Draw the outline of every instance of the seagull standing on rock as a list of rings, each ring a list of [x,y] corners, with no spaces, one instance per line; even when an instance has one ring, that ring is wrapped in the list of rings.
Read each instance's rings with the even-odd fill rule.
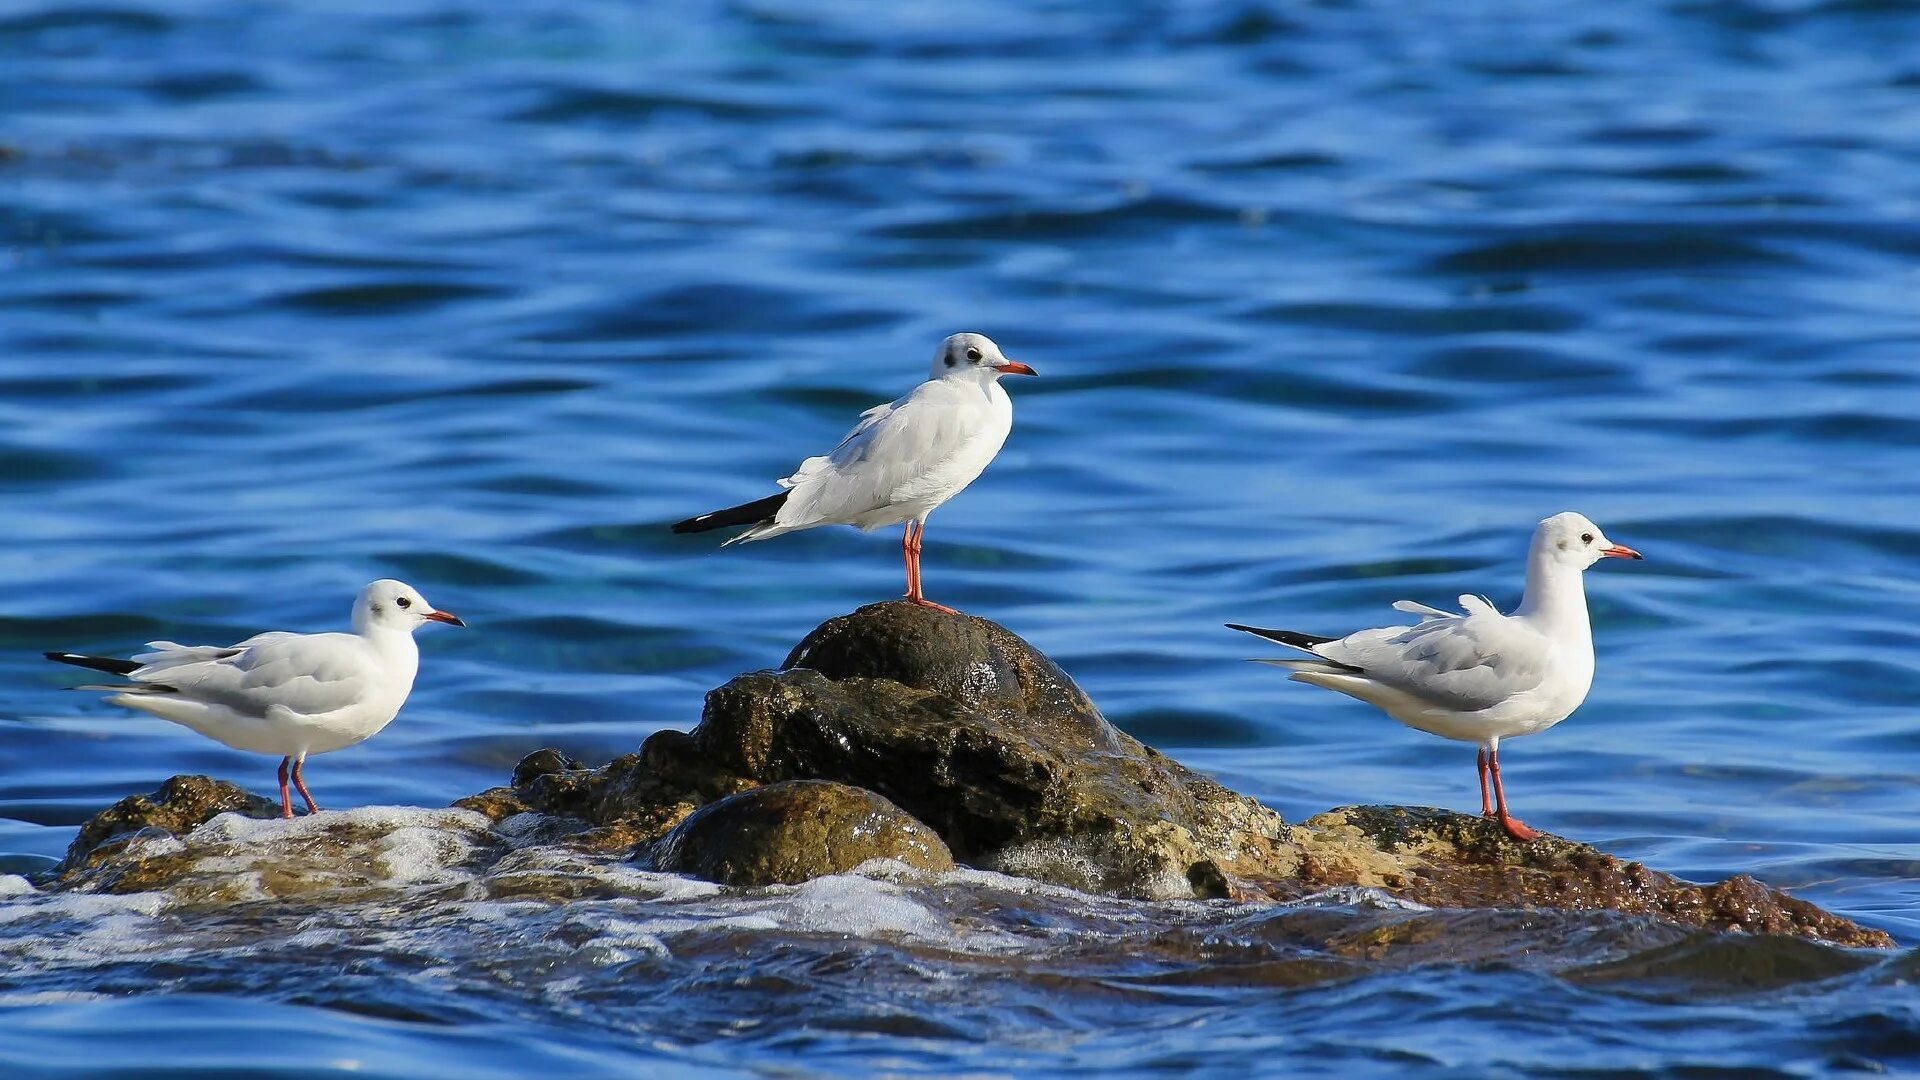
[[[1395,609],[1424,616],[1417,625],[1363,630],[1338,639],[1234,624],[1226,625],[1312,654],[1314,659],[1258,661],[1292,669],[1291,679],[1334,690],[1370,703],[1407,726],[1454,740],[1477,743],[1483,817],[1497,818],[1509,835],[1524,842],[1540,834],[1509,815],[1501,782],[1498,755],[1500,740],[1543,731],[1566,718],[1582,703],[1591,686],[1595,665],[1583,572],[1604,557],[1642,559],[1636,550],[1611,543],[1596,525],[1579,513],[1565,512],[1541,521],[1534,532],[1527,564],[1525,594],[1513,615],[1503,615],[1485,598],[1469,595],[1458,597],[1463,613],[1452,613],[1405,600],[1394,604]]]
[[[674,533],[693,533],[739,525],[750,526],[725,544],[759,540],[821,525],[848,524],[864,530],[904,523],[903,548],[909,602],[952,614],[956,611],[927,599],[921,590],[920,558],[926,517],[976,479],[1001,449],[1013,423],[1011,400],[997,380],[1007,374],[1036,375],[1029,365],[1005,358],[994,341],[974,332],[948,336],[936,352],[929,378],[904,397],[869,410],[830,454],[806,458],[792,475],[777,482],[785,490],[766,498],[681,521],[672,526]]]
[[[396,715],[410,693],[420,658],[413,632],[430,621],[465,626],[456,615],[433,608],[411,585],[385,578],[365,586],[354,604],[351,633],[266,632],[228,647],[188,646],[166,641],[150,642],[151,651],[126,659],[48,651],[48,659],[125,677],[128,683],[76,687],[111,693],[108,702],[177,723],[235,749],[283,756],[278,770],[282,817],[292,818],[289,778],[312,814],[320,810],[305,786],[302,770],[306,756],[354,746],[382,730]]]

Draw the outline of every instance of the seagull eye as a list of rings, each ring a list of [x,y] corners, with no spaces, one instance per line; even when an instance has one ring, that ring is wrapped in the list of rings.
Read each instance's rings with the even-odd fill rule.
[[[1594,534],[1590,533],[1584,533],[1581,538],[1583,543],[1590,544],[1594,541]]]
[[[971,361],[979,361],[982,357],[981,351],[976,347],[969,347],[966,351],[967,358]]]
[[[396,599],[395,604],[402,609],[410,608],[413,602],[407,597],[403,596]]]

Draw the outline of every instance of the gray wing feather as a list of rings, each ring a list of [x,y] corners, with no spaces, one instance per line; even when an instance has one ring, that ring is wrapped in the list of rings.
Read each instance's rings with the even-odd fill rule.
[[[830,454],[806,459],[792,476],[778,482],[792,492],[774,520],[777,525],[795,527],[822,520],[842,520],[881,509],[910,494],[916,481],[937,470],[947,457],[959,452],[975,433],[964,411],[944,407],[936,398],[943,388],[928,382],[905,397],[867,411],[860,422]]]
[[[372,673],[362,642],[350,634],[299,634],[278,632],[259,635],[230,647],[184,647],[163,641],[149,644],[155,651],[135,657],[146,665],[128,675],[133,682],[162,684],[174,688],[181,696],[223,706],[248,715],[262,715],[276,704],[302,716],[322,715],[348,706],[363,698]]]
[[[1361,669],[1368,678],[1449,709],[1467,712],[1484,710],[1541,685],[1549,669],[1552,652],[1551,642],[1524,622],[1501,614],[1480,597],[1461,597],[1466,614],[1452,616],[1429,608],[1420,613],[1436,612],[1414,626],[1366,630],[1314,648],[1317,654]]]

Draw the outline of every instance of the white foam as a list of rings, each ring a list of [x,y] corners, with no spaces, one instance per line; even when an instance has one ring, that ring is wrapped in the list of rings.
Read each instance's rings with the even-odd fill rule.
[[[481,833],[488,831],[489,821],[484,815],[466,809],[369,806],[286,819],[282,818],[258,819],[231,813],[220,814],[193,830],[187,838],[189,844],[225,843],[251,845],[291,839],[320,837],[341,828],[355,828],[378,832],[391,832],[406,828],[422,828]]]
[[[17,896],[36,892],[35,888],[26,877],[18,875],[0,875],[0,898]]]
[[[948,919],[903,893],[899,886],[851,873],[816,878],[796,887],[783,920],[787,928],[807,932],[821,932],[866,937],[888,934],[945,944],[958,944],[958,938]]]
[[[433,828],[401,827],[380,839],[377,857],[389,883],[400,884],[446,881],[450,878],[449,870],[472,850],[472,844],[466,837]]]
[[[1293,907],[1356,907],[1386,910],[1420,912],[1434,910],[1427,906],[1397,897],[1378,888],[1355,886],[1338,886],[1301,897],[1287,905]]]
[[[26,991],[0,993],[0,1007],[27,1006],[36,1006],[58,1004],[85,1003],[112,1000],[111,995],[87,991]]]

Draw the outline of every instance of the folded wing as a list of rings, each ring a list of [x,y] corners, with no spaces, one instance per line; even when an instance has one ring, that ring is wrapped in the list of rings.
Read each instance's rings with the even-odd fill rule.
[[[1365,630],[1313,648],[1317,655],[1359,669],[1368,678],[1451,710],[1471,712],[1489,708],[1541,685],[1550,669],[1552,643],[1525,622],[1501,614],[1481,597],[1462,596],[1463,614],[1453,615],[1422,606],[1423,621],[1415,626]]]
[[[178,696],[227,708],[246,716],[262,716],[276,706],[301,716],[320,716],[353,705],[364,697],[373,679],[373,665],[363,642],[349,634],[299,634],[278,632],[259,635],[230,647],[183,646],[170,642],[150,642],[149,651],[134,658],[144,665],[127,676],[132,682],[170,687]]]

